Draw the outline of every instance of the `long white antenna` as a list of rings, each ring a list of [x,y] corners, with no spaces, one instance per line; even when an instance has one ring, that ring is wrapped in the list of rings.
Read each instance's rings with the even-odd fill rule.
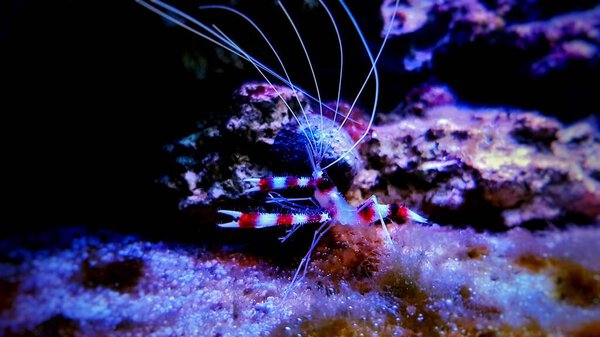
[[[230,7],[218,5],[211,5],[207,6],[200,6],[199,9],[219,9],[228,11],[233,13],[244,19],[254,27],[254,28],[261,36],[268,45],[278,61],[289,83],[293,83],[281,58],[279,54],[269,39],[264,32],[255,22],[242,12]],[[313,152],[315,144],[313,144],[315,137],[303,105],[298,96],[298,90],[293,86],[289,86],[293,93],[304,117],[305,122],[308,127],[311,137],[308,136],[304,128],[300,128],[307,140]],[[300,126],[301,124],[296,114],[280,95],[279,95],[281,99],[288,108],[293,117]],[[252,63],[255,67],[259,67],[257,63],[253,62],[247,53],[243,49],[238,46],[237,50],[238,50],[248,57],[248,61]],[[274,90],[278,92],[260,69],[257,69]],[[232,44],[234,44],[231,39],[227,39]],[[222,31],[221,30],[221,35],[225,36]]]
[[[139,4],[169,21],[176,24],[198,36],[203,38],[249,62],[255,62],[260,68],[284,83],[287,86],[296,90],[304,95],[311,100],[323,106],[321,101],[302,88],[289,81],[285,78],[258,60],[247,54],[247,56],[240,52],[235,50],[234,46],[228,46],[229,42],[211,28],[184,12],[160,0],[134,0]],[[192,27],[181,19],[184,19],[197,26],[214,36],[214,38]],[[324,108],[329,110],[335,112],[333,108],[325,105]],[[154,6],[160,7],[160,9]]]
[[[321,119],[320,122],[320,130],[323,130],[323,106],[322,102],[318,83],[312,62],[302,38],[293,20],[285,8],[281,1],[277,1],[277,3],[283,11],[295,32],[296,35],[301,45],[308,63],[314,82],[317,94],[319,105]],[[319,154],[323,146],[322,135],[319,136],[320,141],[318,142]],[[317,165],[321,164],[317,161]],[[319,161],[322,158],[318,158]],[[310,128],[310,125],[307,126]]]
[[[363,34],[354,17],[343,0],[340,0],[340,3],[343,7],[349,17],[363,44],[371,62],[371,68],[351,106],[346,116],[348,117],[351,113],[372,74],[374,74],[375,82],[375,94],[373,107],[369,122],[364,132],[354,144],[343,153],[335,160],[324,167],[323,170],[324,170],[334,165],[351,152],[368,134],[373,124],[378,102],[379,88],[379,78],[376,64],[388,39],[396,14],[399,4],[399,0],[396,0],[394,13],[386,32],[384,39],[376,56],[374,59]],[[346,117],[340,125],[338,129],[342,128],[347,119]]]
[[[319,0],[319,2],[327,13],[335,30],[338,42],[340,58],[338,88],[334,115],[333,116],[332,129],[334,128],[339,110],[340,101],[341,97],[341,91],[343,79],[344,57],[342,40],[340,34],[339,29],[331,12],[323,0]],[[327,151],[329,146],[324,146],[320,155],[323,158]],[[322,133],[325,130],[321,130]]]

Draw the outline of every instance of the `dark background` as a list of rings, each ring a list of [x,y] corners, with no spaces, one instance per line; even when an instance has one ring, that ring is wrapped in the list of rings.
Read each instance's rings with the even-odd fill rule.
[[[183,68],[181,60],[182,46],[158,18],[132,1],[67,1],[23,0],[3,2],[0,32],[2,103],[2,184],[0,189],[3,201],[0,224],[4,233],[62,225],[108,226],[119,227],[154,226],[168,218],[173,210],[173,204],[167,204],[162,192],[154,182],[159,172],[161,147],[179,133],[187,121],[193,120],[193,108],[199,97],[200,86],[192,74]]]

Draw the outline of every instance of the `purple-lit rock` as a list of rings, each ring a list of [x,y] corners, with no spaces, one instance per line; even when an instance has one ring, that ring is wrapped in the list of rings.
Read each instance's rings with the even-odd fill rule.
[[[441,55],[448,51],[448,46],[462,46],[488,39],[487,43],[503,48],[517,48],[523,51],[530,49],[539,54],[530,66],[531,74],[543,75],[555,68],[565,67],[568,62],[580,60],[598,64],[598,31],[600,23],[599,8],[594,8],[594,1],[580,1],[553,8],[542,1],[494,1],[485,3],[478,0],[437,2],[428,0],[418,0],[399,5],[395,14],[397,19],[389,33],[400,36],[426,29],[436,25],[447,25],[448,29],[432,47],[428,52]],[[394,13],[395,4],[394,0],[385,0],[380,8],[384,19],[383,35]]]
[[[600,76],[600,8],[595,1],[572,1],[563,3],[542,1],[517,1],[509,0],[487,1],[474,0],[437,2],[428,0],[417,0],[401,3],[396,12],[397,19],[390,32],[404,47],[392,52],[398,64],[402,64],[403,70],[414,73],[421,73],[450,85],[462,98],[479,104],[510,105],[543,111],[571,121],[596,112],[600,106],[593,90],[588,84]],[[390,21],[394,12],[394,0],[385,0],[380,9],[386,23]],[[387,24],[382,27],[382,35],[386,30]]]
[[[265,83],[248,83],[234,93],[233,104],[229,112],[214,116],[199,123],[198,132],[168,146],[167,150],[175,163],[174,169],[161,179],[162,184],[179,191],[182,197],[180,207],[185,209],[191,206],[209,206],[223,200],[235,200],[243,195],[244,179],[263,176],[269,173],[273,158],[269,154],[276,135],[283,126],[291,122],[292,117],[288,112],[286,104],[298,110],[298,104],[305,105],[306,101],[299,92],[297,100],[289,88],[278,86],[276,91]],[[285,99],[286,105],[281,99]]]
[[[591,122],[583,121],[568,127],[555,120],[536,113],[501,109],[477,109],[452,105],[442,105],[425,110],[421,116],[409,116],[374,127],[372,137],[362,151],[371,168],[355,181],[360,190],[356,195],[361,199],[375,193],[387,202],[402,200],[421,209],[436,222],[462,225],[469,224],[477,228],[495,229],[524,225],[542,227],[579,222],[592,222],[600,216],[600,183],[597,176],[599,168],[600,135]]]

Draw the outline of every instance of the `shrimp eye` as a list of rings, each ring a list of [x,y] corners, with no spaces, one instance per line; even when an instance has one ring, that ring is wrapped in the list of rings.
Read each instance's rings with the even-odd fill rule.
[[[332,190],[335,186],[331,180],[327,178],[319,178],[317,184],[317,189],[321,192],[328,192]]]

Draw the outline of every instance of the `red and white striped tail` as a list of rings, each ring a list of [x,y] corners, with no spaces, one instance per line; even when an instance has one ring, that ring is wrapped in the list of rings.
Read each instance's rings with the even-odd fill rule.
[[[358,214],[362,222],[368,224],[373,223],[379,220],[379,214],[383,218],[387,218],[399,224],[405,223],[409,220],[421,223],[429,223],[429,221],[425,218],[402,205],[394,204],[377,204],[377,210],[374,202],[363,207]]]
[[[287,226],[302,225],[310,223],[322,223],[330,220],[331,218],[328,213],[302,214],[261,213],[257,212],[245,213],[236,211],[224,210],[220,210],[217,212],[233,217],[235,220],[227,223],[220,224],[217,226],[224,228],[262,228],[278,226]]]

